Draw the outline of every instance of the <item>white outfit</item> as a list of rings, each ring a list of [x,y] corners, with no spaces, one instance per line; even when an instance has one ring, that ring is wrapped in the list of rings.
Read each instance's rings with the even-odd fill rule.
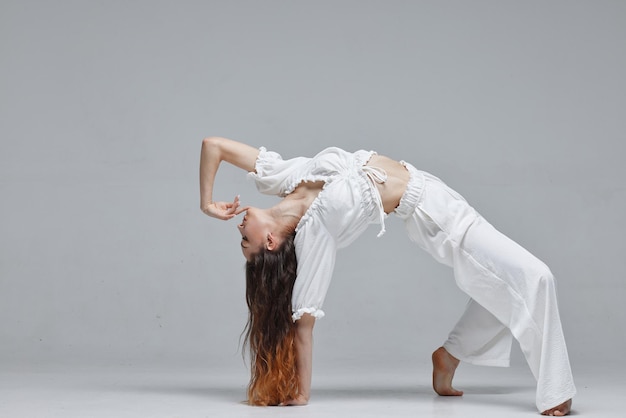
[[[453,356],[467,362],[480,365],[505,366],[509,364],[512,336],[517,339],[534,376],[538,380],[536,404],[540,412],[549,409],[571,398],[576,393],[558,311],[554,279],[547,266],[523,248],[499,232],[483,218],[457,193],[437,178],[403,162],[410,174],[409,185],[394,213],[404,220],[410,238],[440,262],[452,267],[457,284],[471,299],[464,314],[450,334],[444,346]],[[282,160],[281,155],[261,149],[256,165],[256,173],[250,173],[260,192],[282,196],[289,195],[301,181],[325,181],[325,186],[297,226],[295,243],[298,266],[292,301],[295,321],[305,312],[319,318],[325,315],[321,309],[332,274],[336,250],[351,243],[372,223],[385,223],[382,203],[374,181],[384,181],[382,170],[364,166],[374,152],[368,151],[349,153],[337,148],[326,149],[313,158]]]
[[[411,175],[407,189],[395,213],[404,220],[410,238],[440,262],[452,267],[457,285],[471,297],[465,312],[450,334],[444,346],[449,353],[460,360],[479,365],[508,366],[513,336],[517,339],[533,374],[537,380],[536,405],[540,412],[554,407],[573,397],[576,392],[558,310],[554,278],[548,267],[522,247],[498,231],[482,217],[457,193],[437,178],[404,163]]]
[[[292,296],[293,320],[299,319],[306,312],[317,318],[324,317],[322,307],[332,276],[337,250],[350,244],[371,224],[381,221],[382,205],[378,191],[370,179],[371,171],[362,169],[372,155],[372,151],[361,151],[350,153],[338,148],[328,148],[311,158],[299,157],[284,161],[279,154],[261,149],[255,165],[256,173],[252,172],[247,175],[255,180],[258,190],[263,193],[284,197],[290,193],[303,181],[325,181],[323,189],[308,209],[296,227],[295,245],[297,261],[297,278],[294,285]]]

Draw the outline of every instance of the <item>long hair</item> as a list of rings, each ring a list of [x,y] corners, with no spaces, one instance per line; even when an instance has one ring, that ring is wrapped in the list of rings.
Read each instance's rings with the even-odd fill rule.
[[[272,251],[263,249],[246,263],[246,300],[249,310],[248,321],[244,330],[245,336],[244,349],[249,348],[251,371],[251,376],[247,392],[249,404],[263,406],[280,404],[296,398],[298,394],[298,377],[295,344],[295,325],[292,320],[291,300],[297,265],[294,242],[295,232],[286,237],[280,247]]]

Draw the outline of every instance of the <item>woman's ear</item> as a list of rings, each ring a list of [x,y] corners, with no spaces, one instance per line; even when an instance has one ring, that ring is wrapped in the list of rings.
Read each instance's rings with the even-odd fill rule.
[[[279,245],[279,243],[276,237],[271,232],[267,234],[266,248],[267,250],[272,251],[276,249]]]

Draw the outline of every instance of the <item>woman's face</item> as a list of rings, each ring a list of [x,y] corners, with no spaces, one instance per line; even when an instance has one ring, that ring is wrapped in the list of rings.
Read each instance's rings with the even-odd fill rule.
[[[258,252],[266,246],[267,242],[267,236],[269,232],[263,219],[263,215],[262,211],[250,206],[244,214],[242,222],[238,225],[238,229],[242,236],[241,243],[242,252],[247,260],[250,260],[251,256]]]

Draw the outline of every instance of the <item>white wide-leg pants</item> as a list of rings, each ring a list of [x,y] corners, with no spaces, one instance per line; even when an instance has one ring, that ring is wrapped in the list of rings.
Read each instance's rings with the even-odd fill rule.
[[[409,185],[395,213],[404,220],[409,238],[440,262],[452,267],[457,285],[471,297],[465,312],[450,334],[443,346],[455,357],[470,364],[508,367],[513,336],[518,341],[537,383],[536,404],[540,412],[554,407],[573,397],[576,392],[559,315],[554,278],[546,265],[522,247],[498,231],[482,217],[457,193],[431,174],[416,169],[404,162],[411,175]]]

